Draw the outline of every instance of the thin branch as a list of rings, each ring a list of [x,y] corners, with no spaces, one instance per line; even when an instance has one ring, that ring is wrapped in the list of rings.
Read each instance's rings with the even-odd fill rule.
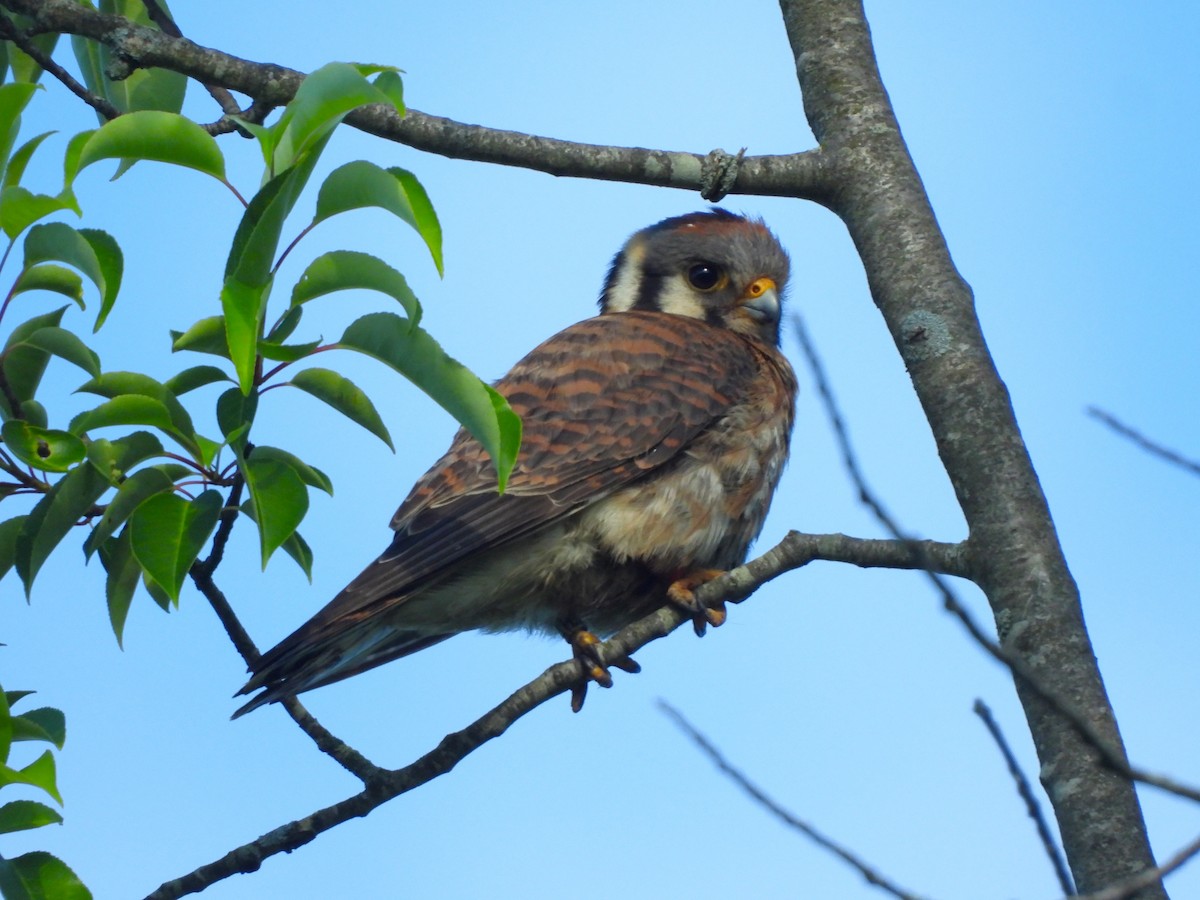
[[[705,184],[707,154],[585,144],[462,123],[410,109],[403,117],[391,108],[377,103],[350,114],[346,123],[380,137],[451,158],[522,167],[555,175],[635,183],[699,191]],[[305,75],[287,67],[244,60],[84,6],[70,0],[0,0],[0,5],[31,17],[39,29],[79,35],[104,43],[130,71],[138,67],[160,67],[178,71],[205,84],[219,86],[245,94],[266,107],[285,105],[294,95]],[[748,156],[741,160],[729,193],[800,197],[828,204],[833,194],[832,173],[821,151],[813,151],[777,156]]]
[[[1096,407],[1087,407],[1087,414],[1103,423],[1118,434],[1128,439],[1150,454],[1158,457],[1182,469],[1190,474],[1200,476],[1200,462],[1189,458],[1150,439],[1137,430],[1119,420],[1107,412]]]
[[[1025,685],[1062,717],[1099,756],[1105,765],[1125,778],[1154,786],[1169,793],[1200,802],[1200,788],[1132,766],[1120,745],[1105,739],[1097,728],[1063,693],[1044,682],[1029,662],[1011,652],[989,637],[977,623],[942,576],[947,573],[940,560],[929,557],[926,543],[907,536],[881,504],[867,485],[824,368],[801,319],[795,315],[794,322],[800,343],[835,433],[844,464],[863,502],[906,549],[910,557],[910,568],[922,570],[942,598],[943,606],[959,620],[975,642],[991,656],[1010,670],[1020,684]],[[976,573],[978,566],[974,545],[969,540],[958,546],[966,553],[966,573]]]
[[[1065,860],[1047,822],[1034,792],[989,708],[981,699],[976,699],[973,709],[982,721],[999,749],[1016,784],[1019,795],[1025,803],[1028,815],[1033,820],[1044,850],[1055,872],[1064,893],[1069,896],[1075,894],[1075,888]]]
[[[320,749],[369,786],[376,780],[382,770],[355,749],[336,737],[317,721],[300,702],[292,698],[283,704],[288,713]],[[227,599],[215,583],[210,572],[205,571],[203,564],[194,564],[189,573],[196,587],[209,601],[238,652],[248,663],[259,658],[259,651],[237,617]]]
[[[660,698],[658,706],[710,759],[722,773],[726,775],[756,802],[787,825],[803,834],[819,846],[837,856],[854,868],[871,884],[901,900],[920,900],[919,896],[902,889],[851,852],[787,810],[752,782],[723,756],[720,751],[675,708]]]
[[[28,37],[19,31],[7,17],[0,16],[0,38],[11,41],[43,69],[106,119],[112,120],[122,113],[110,101],[91,92],[49,56],[41,51]]]
[[[1128,900],[1144,889],[1158,883],[1167,875],[1171,874],[1200,853],[1200,837],[1198,837],[1161,865],[1142,872],[1096,892],[1072,898],[1072,900]]]
[[[183,34],[166,10],[162,8],[156,0],[143,0],[143,4],[151,21],[155,23],[163,33],[176,38],[182,38]],[[205,83],[205,88],[218,104],[226,116],[237,115],[241,112],[239,105],[227,89]]]
[[[583,664],[573,659],[553,666],[464,729],[445,737],[434,749],[407,766],[393,770],[372,769],[365,790],[299,820],[293,821],[233,850],[221,858],[159,888],[146,900],[167,900],[203,890],[209,885],[234,874],[255,871],[267,857],[296,849],[346,820],[364,816],[388,801],[450,771],[469,754],[506,731],[515,721],[552,698],[575,689],[587,677]],[[853,563],[860,566],[913,568],[910,547],[894,541],[857,539],[841,535],[806,535],[794,532],[762,556],[696,589],[697,601],[711,605],[722,599],[738,603],[758,586],[781,573],[823,559]],[[693,619],[690,614],[668,605],[630,625],[596,648],[604,661],[624,660],[651,641],[662,638]],[[929,557],[948,574],[962,574],[965,568],[961,545],[924,542]],[[209,581],[198,584],[223,619],[237,622],[223,596]]]

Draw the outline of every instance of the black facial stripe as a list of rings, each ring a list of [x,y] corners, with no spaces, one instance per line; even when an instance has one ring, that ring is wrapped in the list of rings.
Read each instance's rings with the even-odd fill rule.
[[[620,271],[623,266],[625,259],[625,252],[621,251],[614,257],[604,282],[598,302],[600,309],[604,310],[610,301],[610,292],[615,286]]]
[[[633,305],[632,309],[652,311],[660,309],[660,297],[663,290],[664,276],[657,274],[644,272],[640,282],[637,297]]]

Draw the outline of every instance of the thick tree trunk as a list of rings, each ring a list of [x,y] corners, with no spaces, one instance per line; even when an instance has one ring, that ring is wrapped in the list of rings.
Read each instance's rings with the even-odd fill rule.
[[[1063,557],[1048,507],[1014,417],[1009,395],[992,362],[976,317],[971,291],[955,268],[881,82],[861,3],[856,0],[781,0],[809,121],[837,185],[825,203],[844,221],[861,255],[873,296],[904,359],[970,529],[969,545],[974,579],[991,603],[1002,646],[1057,696],[1065,698],[1100,737],[1123,754],[1118,729],[1085,628],[1077,588]],[[1133,783],[1095,760],[1096,754],[1074,727],[1020,677],[1016,684],[1042,766],[1042,780],[1054,808],[1064,845],[1079,891],[1092,892],[1154,865]],[[1139,897],[1166,897],[1160,883]]]

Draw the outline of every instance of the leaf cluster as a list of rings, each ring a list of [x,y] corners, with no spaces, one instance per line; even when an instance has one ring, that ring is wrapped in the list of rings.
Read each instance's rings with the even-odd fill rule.
[[[447,354],[421,326],[421,306],[402,273],[380,258],[351,249],[322,253],[308,263],[296,283],[274,292],[281,264],[313,229],[333,217],[369,207],[380,208],[417,232],[442,273],[441,228],[429,198],[413,173],[360,160],[338,166],[318,185],[312,220],[294,226],[294,210],[336,128],[347,114],[369,103],[404,111],[401,75],[391,67],[333,63],[313,72],[272,124],[236,120],[262,153],[263,178],[248,202],[227,178],[225,155],[210,132],[181,115],[186,78],[150,68],[115,82],[106,48],[76,37],[71,44],[86,87],[119,114],[66,141],[59,192],[39,194],[22,185],[30,159],[53,133],[40,134],[17,145],[22,113],[40,90],[38,64],[13,44],[0,41],[0,225],[6,240],[0,260],[0,410],[0,497],[15,514],[0,520],[0,578],[15,574],[28,596],[53,551],[80,527],[85,559],[98,558],[105,571],[108,616],[119,643],[134,596],[141,587],[164,611],[177,605],[188,574],[211,573],[237,520],[254,523],[263,567],[281,547],[311,578],[312,552],[298,530],[309,508],[309,491],[333,492],[329,477],[294,450],[272,445],[255,430],[258,411],[275,388],[293,388],[327,405],[395,449],[391,433],[366,392],[331,365],[314,366],[312,356],[346,349],[377,359],[429,394],[481,442],[495,462],[498,491],[503,489],[520,441],[520,423],[501,396]],[[113,235],[61,221],[62,214],[82,214],[72,186],[91,166],[115,159],[117,178],[137,163],[165,163],[199,172],[221,183],[244,209],[222,273],[214,275],[211,309],[170,336],[174,352],[205,356],[163,380],[125,368],[107,369],[76,323],[96,295],[91,332],[103,327],[120,293],[125,259]],[[0,893],[6,898],[50,896],[37,879],[67,885],[59,896],[88,896],[67,868],[48,854],[29,854],[11,862],[0,860]],[[307,305],[350,290],[374,292],[396,306],[349,321],[337,341],[302,336]],[[76,392],[96,400],[70,419],[56,414],[41,384],[52,359],[69,363],[87,376]],[[0,725],[0,763],[13,739],[49,739],[61,746],[61,713],[55,731],[49,710],[10,717],[8,695]],[[61,820],[53,810],[30,800],[0,807],[0,833]],[[0,768],[9,783],[35,784],[58,799],[50,752],[22,770]],[[100,0],[100,10],[147,22],[144,5],[134,0]],[[45,294],[66,297],[68,304],[22,318],[18,313]],[[215,412],[218,434],[202,434],[195,425],[201,410]],[[55,47],[49,36],[37,45],[48,56]]]
[[[11,708],[31,693],[27,691],[0,691],[0,790],[21,786],[34,787],[61,805],[62,799],[57,786],[55,758],[52,749],[47,749],[26,765],[16,769],[11,763],[11,752],[16,742],[48,743],[61,750],[65,741],[65,717],[60,710],[48,707],[37,708],[18,715],[14,715]],[[7,900],[40,900],[45,897],[60,900],[90,900],[91,894],[68,866],[56,857],[43,851],[33,851],[11,859],[0,856],[0,894]],[[62,823],[61,813],[45,803],[29,799],[14,799],[0,804],[0,835]]]

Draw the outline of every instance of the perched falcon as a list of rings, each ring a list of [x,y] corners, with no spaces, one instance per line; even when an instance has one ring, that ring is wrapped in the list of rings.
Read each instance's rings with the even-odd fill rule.
[[[691,589],[742,561],[761,527],[788,453],[796,386],[794,372],[778,348],[781,298],[789,272],[788,256],[764,223],[717,209],[668,219],[634,234],[614,259],[600,298],[600,315],[569,327],[534,349],[495,386],[523,421],[523,443],[505,493],[499,494],[491,460],[477,441],[460,429],[445,455],[418,481],[391,521],[396,536],[387,550],[314,617],[260,658],[241,694],[265,689],[235,714],[340,680],[437,643],[460,632],[525,629],[563,634],[601,684],[609,677],[594,649],[595,633],[608,634],[670,601],[689,608],[699,621],[720,622],[723,612],[697,608]]]

